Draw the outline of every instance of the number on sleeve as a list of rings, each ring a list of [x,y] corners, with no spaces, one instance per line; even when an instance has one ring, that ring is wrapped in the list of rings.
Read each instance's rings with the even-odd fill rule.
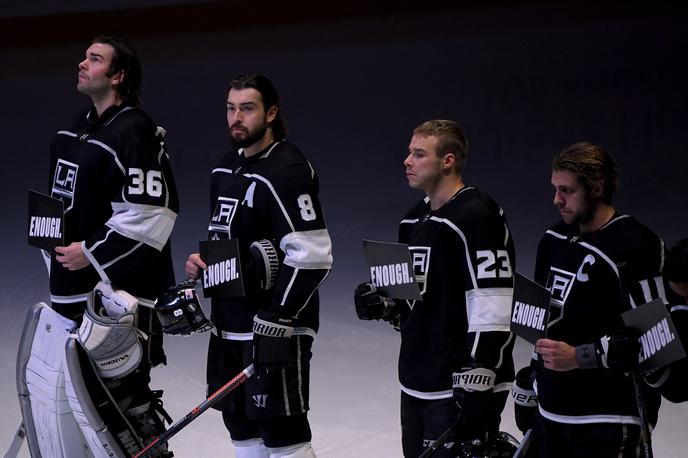
[[[476,253],[476,257],[478,261],[477,272],[477,279],[492,278],[509,278],[513,275],[507,250],[496,250],[496,253],[490,250],[478,250]]]
[[[297,201],[300,209],[300,215],[304,221],[312,221],[316,219],[316,214],[313,205],[311,197],[307,194],[303,194],[298,197]]]
[[[129,168],[129,176],[131,180],[128,190],[129,194],[134,195],[142,195],[144,192],[153,197],[160,197],[162,194],[163,188],[161,171],[155,170],[151,170],[146,173],[140,168]]]

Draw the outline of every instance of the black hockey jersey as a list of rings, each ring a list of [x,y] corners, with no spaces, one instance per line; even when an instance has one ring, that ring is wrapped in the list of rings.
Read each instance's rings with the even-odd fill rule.
[[[414,207],[400,223],[399,241],[409,245],[416,275],[422,294],[422,301],[407,301],[408,313],[401,326],[401,346],[399,360],[399,373],[401,389],[409,395],[424,399],[439,399],[452,397],[452,373],[476,365],[496,371],[495,391],[508,390],[514,377],[512,354],[513,335],[510,331],[510,313],[513,291],[514,247],[503,211],[489,196],[471,187],[465,187],[439,209],[432,211],[426,199]]]
[[[94,108],[80,115],[70,129],[58,131],[51,145],[50,176],[50,195],[64,201],[65,219],[65,244],[82,241],[82,249],[92,264],[80,270],[72,271],[63,268],[52,253],[50,261],[50,289],[52,302],[63,304],[82,302],[99,280],[110,281],[117,287],[137,297],[142,304],[152,308],[153,302],[164,289],[174,284],[169,238],[178,212],[178,197],[163,137],[163,133],[140,108],[122,105],[109,107],[99,118]]]
[[[575,346],[592,343],[624,326],[620,313],[659,297],[665,300],[663,282],[660,273],[664,254],[663,243],[655,234],[629,215],[616,215],[598,231],[580,234],[578,226],[569,226],[562,222],[547,230],[538,247],[534,280],[551,290],[550,321],[546,337]],[[537,389],[540,413],[548,419],[562,423],[616,423],[639,424],[632,379],[621,372],[602,368],[561,371],[549,370],[539,363],[537,371]],[[657,393],[646,389],[646,400],[650,421],[656,421],[659,398]]]
[[[237,239],[243,266],[250,257],[250,246],[252,242],[264,239],[269,240],[284,254],[275,286],[266,291],[245,284],[245,298],[212,299],[212,320],[224,338],[232,340],[252,340],[252,319],[260,309],[296,318],[296,333],[315,336],[318,329],[319,302],[317,289],[329,273],[332,264],[331,243],[318,197],[319,187],[317,175],[298,148],[285,141],[273,143],[262,152],[247,158],[241,151],[227,153],[212,172],[210,205],[211,219],[208,229],[208,239]]]
[[[665,399],[675,403],[684,402],[688,401],[688,357],[685,357],[665,367],[648,375],[647,378],[651,386],[657,389]],[[686,354],[688,354],[688,306],[685,299],[678,296],[667,286],[666,292],[668,300],[670,304],[670,315]]]

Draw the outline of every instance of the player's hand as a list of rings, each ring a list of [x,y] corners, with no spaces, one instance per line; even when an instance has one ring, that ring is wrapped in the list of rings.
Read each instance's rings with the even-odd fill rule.
[[[523,434],[534,427],[536,414],[538,405],[537,396],[533,387],[533,382],[535,374],[530,366],[525,366],[518,371],[512,386],[512,397],[514,401],[514,412],[516,425]]]
[[[65,268],[72,271],[81,269],[91,264],[90,260],[85,255],[81,247],[81,242],[75,242],[63,247],[55,247],[56,256],[56,260]]]
[[[473,363],[462,367],[460,372],[453,372],[452,376],[453,384],[453,398],[458,408],[459,420],[456,430],[458,440],[463,441],[478,439],[485,440],[488,432],[494,431],[498,428],[500,411],[493,409],[496,405],[494,401],[495,397],[494,388],[496,376],[495,372],[489,368],[479,366]]]
[[[374,284],[368,282],[359,284],[354,293],[354,299],[357,315],[361,320],[374,320],[385,319],[389,317],[394,306],[394,300],[381,295]]]
[[[281,316],[277,314],[264,311],[260,311],[254,318],[253,327],[253,361],[257,374],[265,373],[269,370],[285,367],[296,362],[296,358],[294,353],[295,348],[291,342],[291,337],[294,332],[294,320],[289,317]]]
[[[616,369],[624,371],[631,371],[637,369],[639,364],[639,355],[641,347],[638,339],[640,334],[638,331],[631,328],[623,328],[618,331],[610,335],[607,339],[607,349],[606,358],[607,366],[611,369]]]
[[[185,264],[185,272],[188,278],[192,280],[196,280],[200,277],[201,271],[207,268],[207,266],[202,260],[199,253],[192,253],[188,258]]]
[[[576,360],[575,347],[561,341],[556,341],[549,339],[537,339],[535,347],[535,352],[541,355],[545,368],[558,371],[567,371],[578,368],[579,366]]]

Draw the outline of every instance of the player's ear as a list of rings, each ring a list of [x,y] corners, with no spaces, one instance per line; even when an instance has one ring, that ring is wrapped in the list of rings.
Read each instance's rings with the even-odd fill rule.
[[[272,105],[267,111],[267,122],[270,123],[275,119],[278,113],[279,109],[280,108],[276,105]]]
[[[442,164],[441,166],[443,170],[448,171],[452,170],[455,166],[456,157],[455,154],[450,152],[450,153],[445,154],[442,158]]]
[[[596,198],[601,198],[603,194],[604,190],[604,180],[596,180],[591,183],[590,191],[591,193],[591,197]]]
[[[124,71],[120,70],[111,77],[111,84],[113,87],[119,85],[124,81],[125,77]]]

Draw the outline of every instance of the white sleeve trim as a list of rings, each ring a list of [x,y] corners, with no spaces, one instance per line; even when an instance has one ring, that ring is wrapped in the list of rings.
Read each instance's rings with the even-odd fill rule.
[[[331,269],[333,260],[332,255],[332,248],[330,236],[326,229],[321,229],[309,231],[292,232],[284,236],[280,242],[280,247],[285,254],[284,264],[297,269]]]
[[[539,404],[538,406],[540,414],[547,419],[558,423],[575,424],[611,423],[624,424],[630,424],[639,425],[640,423],[639,417],[610,414],[586,415],[575,416],[555,414],[547,411]]]
[[[470,290],[466,292],[466,305],[468,324],[468,332],[495,331],[510,331],[510,321],[513,292],[513,288],[483,288]]]
[[[177,216],[177,214],[167,208],[148,205],[125,203],[112,203],[113,214],[106,224],[106,225],[125,237],[144,243],[160,251],[162,250],[170,236]]]
[[[81,248],[84,254],[89,260],[103,282],[112,283],[108,276],[103,267],[98,262],[87,247],[85,241],[81,241]],[[112,231],[107,231],[106,238],[110,233]]]

